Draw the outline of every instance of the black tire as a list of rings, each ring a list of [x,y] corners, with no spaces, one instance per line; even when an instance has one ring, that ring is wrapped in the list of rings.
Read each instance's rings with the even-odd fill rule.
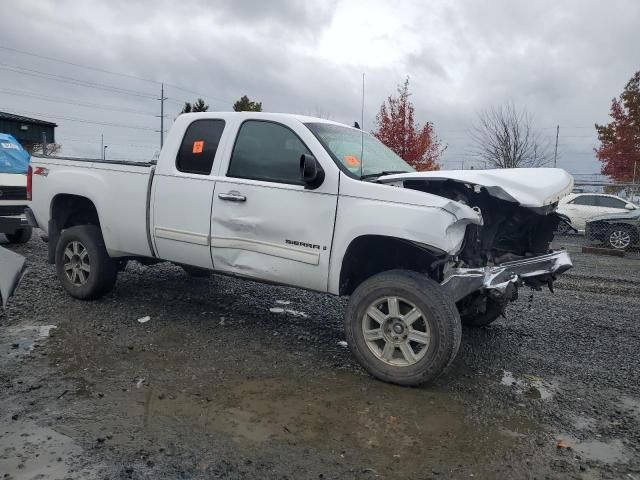
[[[461,322],[455,303],[446,295],[438,284],[424,275],[405,270],[393,270],[375,275],[364,282],[351,295],[345,317],[346,338],[354,356],[369,373],[382,381],[407,386],[413,386],[429,382],[441,374],[451,363],[457,354],[461,340]],[[365,339],[364,329],[365,313],[379,298],[395,297],[412,304],[424,314],[420,321],[428,324],[430,339],[421,358],[416,363],[409,365],[391,365],[376,356]],[[397,352],[396,347],[393,347],[394,356]]]
[[[181,265],[182,269],[189,275],[196,278],[205,278],[211,276],[212,272],[209,270],[202,268],[186,265]]]
[[[32,233],[32,227],[28,226],[17,230],[12,234],[6,233],[5,235],[9,243],[16,244],[22,244],[26,243],[31,239]]]
[[[461,315],[462,325],[470,327],[482,327],[490,325],[492,323],[502,315],[505,307],[503,303],[490,298],[486,298],[486,303],[484,307],[484,311],[470,313]]]
[[[56,247],[55,258],[57,276],[64,288],[71,296],[83,300],[90,300],[102,297],[112,289],[117,277],[117,262],[109,257],[105,247],[103,238],[99,227],[91,225],[76,226],[66,229],[61,233]],[[74,242],[78,242],[74,245],[80,245],[83,249],[78,248],[82,253],[86,248],[86,255],[90,268],[89,272],[82,273],[85,279],[84,283],[73,282],[65,270],[65,251],[70,248],[69,252],[73,251]],[[79,261],[74,258],[73,262]]]
[[[624,225],[614,225],[609,230],[605,239],[605,242],[608,247],[618,250],[629,250],[635,242],[635,233],[631,227]]]

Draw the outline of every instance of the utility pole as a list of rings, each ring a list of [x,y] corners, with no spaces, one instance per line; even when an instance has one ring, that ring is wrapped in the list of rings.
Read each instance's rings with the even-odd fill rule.
[[[164,125],[164,101],[168,98],[164,96],[164,85],[165,84],[161,83],[161,95],[159,99],[160,103],[160,148],[162,149],[163,145]]]
[[[554,161],[554,168],[557,167],[557,155],[558,147],[559,129],[559,124],[557,125],[556,136],[555,144]]]
[[[104,136],[105,135],[101,134],[101,148],[100,150],[101,158],[104,159]]]
[[[106,160],[106,151],[108,147],[106,144],[103,148],[103,160]]]

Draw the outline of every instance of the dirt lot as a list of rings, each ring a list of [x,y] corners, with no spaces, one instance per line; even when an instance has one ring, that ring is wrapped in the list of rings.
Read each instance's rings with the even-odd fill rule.
[[[640,480],[640,254],[617,258],[578,254],[578,241],[565,239],[577,266],[558,283],[556,293],[523,291],[504,319],[485,329],[464,329],[460,354],[448,373],[434,384],[411,390],[374,381],[355,363],[343,342],[342,318],[345,302],[323,295],[215,276],[204,280],[190,279],[178,267],[128,265],[113,293],[98,302],[79,302],[66,295],[56,280],[53,267],[45,263],[45,245],[36,238],[26,245],[11,248],[27,257],[31,269],[7,311],[0,312],[0,479],[109,479],[113,478],[188,479],[298,479],[555,478]]]

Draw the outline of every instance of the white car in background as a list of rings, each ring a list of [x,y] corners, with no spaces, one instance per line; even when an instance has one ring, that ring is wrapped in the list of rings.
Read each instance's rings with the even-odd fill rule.
[[[603,214],[618,213],[625,211],[635,210],[639,207],[624,199],[614,195],[593,193],[580,193],[569,195],[560,200],[557,210],[558,214],[564,216],[571,226],[580,233],[584,233],[586,222],[592,218]]]

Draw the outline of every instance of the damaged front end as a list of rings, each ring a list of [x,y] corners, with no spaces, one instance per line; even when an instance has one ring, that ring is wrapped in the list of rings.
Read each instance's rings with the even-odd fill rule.
[[[508,302],[516,299],[519,287],[526,285],[537,290],[546,285],[551,289],[558,276],[573,266],[567,251],[551,251],[551,243],[561,218],[555,211],[559,199],[572,191],[573,179],[561,169],[515,169],[503,170],[416,173],[384,179],[390,183],[450,199],[470,207],[482,216],[482,225],[467,224],[463,243],[460,249],[442,269],[440,283],[457,303],[462,316],[483,315],[490,307],[502,314]]]

